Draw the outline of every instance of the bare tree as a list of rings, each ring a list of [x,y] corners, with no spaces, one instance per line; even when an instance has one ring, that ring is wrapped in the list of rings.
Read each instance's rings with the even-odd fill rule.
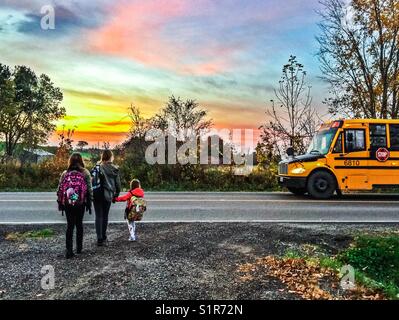
[[[278,140],[282,147],[292,146],[296,151],[300,153],[304,152],[308,140],[314,135],[318,121],[318,117],[316,112],[312,105],[311,87],[307,84],[306,77],[307,74],[303,65],[298,62],[295,56],[290,56],[287,64],[283,66],[282,76],[279,82],[279,88],[274,90],[277,101],[271,100],[272,106],[265,112],[271,120],[266,124],[260,127],[263,131],[261,135],[261,139],[268,144],[271,137]]]
[[[322,78],[330,84],[332,97],[327,100],[331,113],[335,114],[340,113],[351,117],[382,118],[398,118],[399,109],[399,0],[353,0],[349,1],[339,0],[320,0],[325,9],[319,13],[323,19],[320,24],[321,34],[317,39],[320,45],[319,57],[321,64]]]
[[[104,150],[110,150],[111,147],[110,142],[106,141],[105,140],[102,144],[101,148]]]
[[[72,150],[73,146],[72,145],[74,141],[73,138],[72,140],[74,134],[77,127],[77,126],[72,127],[74,128],[69,128],[67,129],[63,124],[62,131],[58,134],[59,140],[59,147],[60,149],[64,149],[68,151]]]
[[[132,103],[129,109],[129,116],[131,120],[130,137],[134,137],[140,139],[140,140],[144,140],[146,132],[148,131],[149,127],[149,120],[144,118],[142,115],[140,108],[137,107],[133,104]]]
[[[67,129],[63,124],[62,131],[58,133],[59,144],[58,146],[54,163],[59,167],[65,166],[67,163],[70,153],[70,152],[73,148],[72,143],[73,145],[73,136],[77,127],[75,125],[73,128],[69,128]]]
[[[150,128],[150,120],[143,117],[140,108],[131,103],[129,110],[128,115],[131,120],[131,126],[128,139],[122,144],[122,149],[127,151],[132,154],[135,164],[144,161],[146,146],[147,148],[147,142],[145,141],[145,137],[147,132]]]

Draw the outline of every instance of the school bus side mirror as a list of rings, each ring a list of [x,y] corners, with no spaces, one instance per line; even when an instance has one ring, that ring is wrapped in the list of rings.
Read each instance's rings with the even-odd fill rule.
[[[292,147],[288,147],[290,148],[287,148],[286,152],[289,157],[295,156],[294,155],[294,149]]]

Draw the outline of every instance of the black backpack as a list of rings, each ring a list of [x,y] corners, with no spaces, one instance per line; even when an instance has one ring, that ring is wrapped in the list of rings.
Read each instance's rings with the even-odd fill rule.
[[[99,164],[98,164],[94,167],[93,167],[91,171],[90,171],[92,183],[93,195],[95,199],[99,199],[103,197],[104,191],[103,185],[104,177]]]

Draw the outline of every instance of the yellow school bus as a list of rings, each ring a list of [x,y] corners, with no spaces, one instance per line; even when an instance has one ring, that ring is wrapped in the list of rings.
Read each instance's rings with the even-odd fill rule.
[[[354,191],[370,191],[377,188],[391,187],[399,187],[399,120],[355,119],[357,120],[339,120],[323,124],[314,137],[306,154],[297,156],[293,156],[293,150],[286,151],[290,158],[279,163],[279,183],[293,193],[300,195],[307,193],[316,199],[329,199],[335,192],[340,193]]]

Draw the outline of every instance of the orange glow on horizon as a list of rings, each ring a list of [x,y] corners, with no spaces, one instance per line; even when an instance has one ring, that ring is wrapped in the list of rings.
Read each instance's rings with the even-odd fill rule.
[[[77,128],[72,137],[74,147],[78,141],[85,141],[89,143],[89,147],[101,147],[104,142],[110,143],[112,147],[119,145],[126,141],[129,135],[129,130],[116,132],[108,130],[106,131],[82,131]],[[212,129],[219,131],[220,130],[226,129],[231,131],[235,129],[241,129],[241,135],[243,140],[244,138],[246,129],[253,130],[253,138],[254,148],[259,140],[261,132],[259,128],[246,127],[242,126],[243,127],[238,126],[232,127],[217,126],[215,125]],[[49,140],[49,145],[58,145],[59,141],[59,135],[63,130],[59,128],[57,131],[52,134]]]

